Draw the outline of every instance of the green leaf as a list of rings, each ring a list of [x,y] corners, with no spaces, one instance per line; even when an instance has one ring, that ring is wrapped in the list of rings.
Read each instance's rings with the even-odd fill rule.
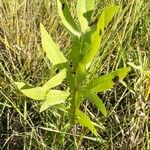
[[[15,82],[15,84],[19,90],[23,88],[24,87],[28,88],[32,88],[32,86],[30,85],[25,84],[27,83],[21,82]]]
[[[44,111],[45,110],[50,106],[52,106],[58,104],[64,103],[67,98],[70,94],[68,91],[66,92],[58,90],[52,90],[48,92],[46,98],[46,99],[42,105],[41,104],[40,112]]]
[[[58,10],[59,15],[61,19],[61,21],[66,28],[74,35],[79,37],[81,34],[79,31],[79,30],[75,22],[74,21],[74,20],[71,15],[68,7],[65,0],[57,0]]]
[[[90,131],[91,129],[91,131],[94,135],[98,136],[97,130],[95,128],[92,122],[88,116],[84,113],[81,111],[77,109],[76,110],[76,114],[77,120],[79,123],[81,125],[87,127]]]
[[[52,88],[62,83],[62,82],[66,77],[66,69],[64,69],[62,70],[48,81],[43,85],[43,89],[46,91],[47,91]]]
[[[104,33],[104,14],[102,14],[98,22],[97,27],[95,31],[91,36],[91,42],[90,42],[91,44],[88,51],[84,57],[82,61],[82,63],[86,65],[87,64],[94,58],[97,53],[98,52],[101,40]]]
[[[92,43],[92,37],[94,34],[96,30],[96,28],[93,28],[89,31],[88,31],[85,33],[84,34],[82,37],[82,39],[80,39],[80,43],[82,40],[81,48],[80,46],[81,56],[82,60],[84,56],[90,51]]]
[[[87,73],[85,69],[85,66],[81,63],[79,63],[76,71],[76,83],[77,85],[81,85],[83,81],[85,81],[87,77]]]
[[[104,116],[107,116],[107,111],[105,107],[105,106],[102,101],[98,96],[94,94],[89,90],[83,90],[82,92],[85,98],[87,98],[92,102],[94,103]]]
[[[85,1],[86,8],[86,12],[88,12],[94,10],[95,4],[95,0],[82,0]]]
[[[130,67],[125,67],[127,68],[121,68],[106,75],[101,76],[94,79],[88,84],[86,88],[92,91],[93,92],[100,92],[105,91],[111,88],[113,88],[113,85],[120,80],[124,80],[122,79],[127,75],[130,70]]]
[[[16,85],[21,92],[28,97],[35,100],[44,100],[46,96],[46,92],[44,91],[42,87],[36,87],[34,88],[22,82],[15,82]]]
[[[102,13],[98,21],[97,25],[96,30],[91,36],[91,45],[89,50],[85,56],[82,61],[82,63],[86,65],[87,64],[95,57],[99,49],[102,37],[104,34],[104,29],[108,24],[111,20],[118,10],[119,7],[117,6],[109,6],[105,8],[104,8]]]
[[[91,35],[94,33],[95,29],[93,29],[89,31],[84,33],[80,38],[76,37],[73,38],[72,50],[71,51],[71,56],[74,68],[76,69],[76,66],[77,68],[79,62],[82,60],[85,55],[89,51],[91,44]]]
[[[86,12],[91,12],[94,8],[95,0],[78,0],[77,3],[77,14],[79,22],[80,22],[81,30],[84,32],[89,28],[88,23],[87,17],[88,18],[90,17],[88,16],[87,16]]]
[[[74,37],[73,40],[71,52],[72,64],[73,62],[74,69],[77,67],[78,63],[79,62],[81,58],[80,54],[81,42],[80,43],[81,39],[82,38]]]
[[[67,60],[64,56],[63,54],[60,50],[59,45],[54,42],[52,38],[48,33],[42,24],[40,24],[41,35],[42,45],[43,49],[46,53],[47,58],[50,60],[53,65],[57,65],[58,64],[67,62]]]
[[[91,26],[91,23],[90,23],[92,15],[94,11],[95,10],[91,10],[86,12],[82,15],[87,19],[88,23],[88,26]]]
[[[111,5],[109,6],[108,6],[103,9],[103,13],[105,14],[105,27],[107,27],[107,26],[114,16],[118,11],[119,10],[119,6]]]

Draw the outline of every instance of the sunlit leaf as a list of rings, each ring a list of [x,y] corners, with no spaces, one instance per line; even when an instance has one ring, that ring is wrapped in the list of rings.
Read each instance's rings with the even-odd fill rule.
[[[65,0],[57,0],[58,9],[58,13],[61,19],[61,21],[66,28],[74,35],[79,37],[81,35],[77,26],[74,21],[74,20],[71,15],[69,11],[69,9],[67,5]]]
[[[41,106],[40,111],[41,112],[45,110],[49,107],[54,105],[64,103],[67,98],[70,94],[69,92],[66,92],[58,90],[52,90],[48,92],[46,96],[46,99]]]
[[[16,85],[21,92],[28,97],[35,100],[44,100],[46,96],[46,93],[42,87],[35,87],[35,88],[28,85],[22,82],[15,82]]]
[[[24,87],[28,88],[32,88],[32,86],[30,85],[25,84],[27,83],[21,82],[15,82],[15,84],[19,90]]]
[[[77,67],[79,60],[80,62],[81,57],[80,53],[81,47],[81,41],[80,43],[81,39],[82,38],[75,37],[74,36],[72,45],[71,54],[72,62],[75,69]]]
[[[89,50],[83,59],[82,63],[86,65],[88,63],[94,58],[97,53],[99,49],[102,37],[104,34],[104,29],[112,19],[114,15],[115,15],[118,10],[119,7],[117,6],[109,6],[105,8],[104,8],[100,17],[97,24],[96,31],[92,34],[91,39],[91,45]]]
[[[89,89],[93,92],[100,92],[105,91],[111,88],[113,88],[113,85],[117,83],[119,80],[123,80],[123,78],[127,75],[130,70],[130,67],[125,67],[127,68],[121,68],[106,75],[101,76],[94,79],[87,85],[87,89]]]
[[[102,14],[98,22],[97,27],[94,33],[92,34],[90,40],[91,40],[90,44],[91,43],[88,51],[84,57],[82,61],[82,63],[86,65],[87,64],[94,58],[97,53],[98,52],[101,40],[104,33],[104,23],[105,25],[104,20],[104,14]]]
[[[107,116],[107,112],[105,106],[102,101],[98,96],[94,94],[89,90],[86,90],[82,91],[82,92],[85,98],[87,98],[93,103],[94,103],[104,116]]]
[[[76,84],[78,85],[82,84],[82,82],[86,80],[87,76],[87,71],[86,73],[85,66],[81,63],[79,63],[76,71]]]
[[[62,70],[48,81],[43,85],[43,89],[46,91],[50,90],[49,89],[54,87],[62,83],[62,82],[66,77],[66,69],[64,69]]]
[[[83,15],[87,20],[89,23],[91,20],[91,18],[94,11],[95,4],[95,0],[84,0],[85,2],[86,10],[87,11],[83,13]]]
[[[79,62],[80,62],[90,49],[91,43],[91,35],[94,33],[95,29],[91,29],[91,30],[85,33],[79,38],[77,37],[73,38],[72,48],[71,52],[71,56],[74,68],[76,68],[77,67]]]
[[[41,35],[42,45],[43,49],[46,53],[47,58],[50,60],[53,65],[57,65],[58,64],[67,62],[67,59],[65,58],[63,54],[60,50],[59,45],[54,42],[52,38],[48,33],[42,24],[40,26],[41,31]]]
[[[81,45],[80,49],[82,57],[80,58],[82,58],[88,53],[91,48],[92,42],[92,37],[96,31],[96,28],[92,28],[89,32],[88,30],[86,33],[85,32],[81,39],[82,43],[81,41]]]
[[[79,20],[82,31],[84,32],[89,28],[88,26],[88,22],[87,18],[88,20],[91,16],[91,12],[94,8],[95,0],[78,0],[77,3],[77,12],[78,20]],[[87,12],[89,13],[86,13]]]
[[[90,131],[91,129],[91,131],[94,135],[98,136],[98,134],[92,122],[88,116],[84,113],[81,111],[77,109],[76,110],[76,114],[77,120],[79,123],[81,125],[87,127]]]
[[[88,22],[88,26],[91,26],[91,23],[90,23],[92,15],[94,11],[95,10],[91,10],[91,11],[86,12],[82,15],[87,19]]]
[[[105,27],[107,27],[107,26],[114,16],[118,11],[119,10],[119,6],[111,5],[106,7],[103,9],[103,11],[105,14]]]

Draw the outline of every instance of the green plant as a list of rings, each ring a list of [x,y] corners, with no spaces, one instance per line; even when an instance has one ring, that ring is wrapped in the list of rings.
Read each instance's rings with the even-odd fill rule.
[[[114,84],[125,77],[130,70],[130,67],[125,68],[121,68],[106,75],[101,76],[90,80],[91,73],[88,72],[88,69],[93,59],[96,55],[99,49],[101,40],[104,34],[104,30],[117,12],[119,8],[118,6],[109,6],[103,9],[101,14],[96,25],[91,26],[91,18],[94,8],[95,0],[78,0],[77,7],[77,14],[80,25],[80,29],[77,25],[71,15],[65,0],[57,0],[58,10],[59,15],[62,23],[66,28],[69,32],[72,38],[72,47],[70,55],[72,60],[67,60],[66,58],[60,50],[59,46],[55,43],[42,24],[40,24],[42,45],[43,49],[46,53],[47,57],[53,65],[60,70],[59,72],[42,86],[40,87],[34,87],[25,83],[21,82],[15,82],[18,88],[23,94],[32,99],[41,101],[42,103],[40,110],[40,112],[44,111],[49,107],[55,105],[63,110],[69,114],[70,120],[70,124],[71,126],[77,123],[88,128],[92,131],[94,135],[98,136],[98,134],[94,124],[86,114],[80,110],[80,106],[83,100],[87,99],[94,103],[103,115],[107,116],[107,112],[105,107],[101,99],[97,95],[98,92],[102,92],[112,88]],[[67,89],[63,90],[56,90],[55,87],[61,84],[64,80],[66,81]]]

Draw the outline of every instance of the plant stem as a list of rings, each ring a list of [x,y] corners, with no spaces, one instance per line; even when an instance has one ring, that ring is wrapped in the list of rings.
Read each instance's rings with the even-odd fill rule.
[[[76,149],[78,149],[77,138],[76,139],[77,129],[75,124],[76,118],[76,101],[77,89],[78,87],[76,83],[76,77],[77,77],[76,73],[76,69],[75,68],[74,82],[74,87],[72,93],[72,109],[71,107],[72,111],[72,119],[73,131],[73,135],[76,135],[72,137],[74,137],[74,141]]]
[[[74,125],[75,124],[75,120],[76,108],[75,103],[76,105],[76,86],[73,91],[72,105],[72,124]]]

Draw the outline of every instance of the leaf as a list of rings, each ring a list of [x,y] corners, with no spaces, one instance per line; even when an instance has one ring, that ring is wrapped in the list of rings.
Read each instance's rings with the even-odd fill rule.
[[[114,16],[118,11],[119,10],[119,6],[111,5],[106,7],[103,9],[103,11],[105,14],[105,27],[107,27],[107,26]]]
[[[76,71],[76,83],[77,85],[81,85],[83,81],[85,81],[87,77],[87,73],[85,69],[85,66],[81,63],[79,63],[77,68]]]
[[[92,34],[90,40],[91,38],[91,42],[90,42],[91,44],[88,51],[84,57],[82,61],[82,63],[86,65],[87,64],[94,58],[98,51],[102,37],[104,33],[104,14],[102,14],[98,22],[97,27],[94,33]]]
[[[68,69],[67,70],[67,78],[66,79],[68,87],[72,90],[75,88],[75,82],[73,73]]]
[[[124,80],[122,79],[127,75],[130,70],[130,67],[125,67],[127,68],[121,68],[106,75],[101,76],[94,79],[88,84],[86,88],[92,91],[93,92],[100,92],[105,91],[111,88],[113,88],[113,85],[120,80]]]
[[[84,0],[85,2],[86,8],[86,12],[88,12],[94,10],[95,2],[95,0]]]
[[[44,100],[46,96],[46,92],[44,91],[42,87],[36,87],[34,88],[22,82],[15,82],[16,85],[21,92],[28,97],[35,100]]]
[[[76,113],[77,121],[78,121],[80,125],[84,126],[90,129],[92,133],[96,136],[98,136],[98,134],[92,122],[88,116],[84,113],[81,111],[77,109],[76,108]]]
[[[84,56],[88,53],[91,48],[92,42],[92,37],[96,30],[96,28],[92,28],[91,30],[86,32],[87,33],[83,33],[85,34],[81,37],[80,42],[82,41],[82,43],[80,47],[81,55],[82,60]]]
[[[40,24],[41,35],[42,45],[43,49],[46,53],[47,58],[50,60],[53,65],[57,65],[58,64],[67,62],[67,60],[64,56],[62,52],[61,52],[59,47],[58,44],[55,43],[52,38],[48,33],[42,24]]]
[[[23,87],[27,87],[28,88],[32,87],[32,86],[25,84],[27,83],[21,82],[15,82],[15,84],[18,88],[19,90],[23,88]]]
[[[91,10],[86,12],[82,15],[87,19],[88,22],[88,26],[92,26],[90,24],[92,23],[90,23],[92,15],[94,10]]]
[[[66,92],[58,90],[52,90],[48,92],[46,98],[46,99],[42,105],[41,104],[40,112],[44,111],[45,110],[50,106],[52,106],[58,104],[64,103],[67,98],[70,94],[68,91]]]
[[[71,54],[72,62],[75,69],[77,67],[78,63],[79,62],[81,58],[80,54],[81,42],[80,43],[81,39],[82,38],[75,37],[74,36],[72,45]]]
[[[131,69],[130,67],[125,67],[127,68],[120,68],[115,71],[112,72],[112,74],[119,76],[119,79],[122,80],[124,79],[127,74],[128,74]]]
[[[117,6],[109,6],[105,8],[104,8],[102,13],[99,19],[97,24],[96,31],[92,34],[91,39],[91,45],[89,50],[85,56],[82,61],[82,63],[86,65],[87,64],[95,57],[99,49],[102,37],[104,34],[104,28],[106,27],[113,17],[118,10],[119,7]]]
[[[74,35],[79,37],[81,34],[79,31],[79,30],[75,22],[74,21],[74,20],[71,15],[68,7],[65,0],[57,0],[58,9],[58,13],[61,19],[61,21],[66,28]]]
[[[89,16],[86,15],[90,15],[85,13],[87,12],[91,12],[94,8],[95,0],[78,0],[77,3],[77,14],[79,22],[80,22],[81,30],[84,32],[89,28],[88,23],[87,17],[89,20]]]
[[[107,111],[105,107],[105,106],[102,101],[98,96],[94,94],[89,90],[83,90],[82,92],[85,98],[87,98],[92,102],[94,103],[104,116],[107,116]]]
[[[43,85],[43,89],[46,91],[47,91],[52,88],[62,83],[62,82],[66,77],[66,69],[64,69],[62,70],[48,81]]]
[[[72,60],[73,64],[75,70],[76,68],[78,65],[78,64],[83,58],[88,51],[89,51],[91,43],[91,35],[94,33],[95,29],[92,29],[92,30],[85,32],[82,36],[78,38],[79,37],[74,37],[73,40],[71,54],[71,55]]]

